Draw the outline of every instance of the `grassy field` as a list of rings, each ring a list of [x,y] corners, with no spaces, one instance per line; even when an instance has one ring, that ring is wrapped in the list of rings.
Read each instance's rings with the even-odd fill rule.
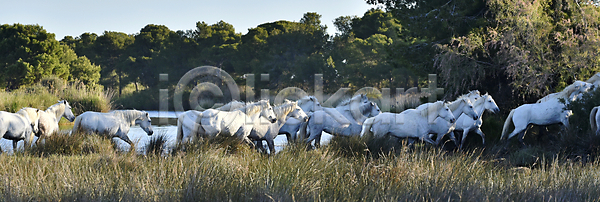
[[[0,184],[0,200],[5,201],[232,201],[465,201],[597,201],[600,197],[600,166],[598,161],[582,162],[558,156],[552,157],[538,156],[526,167],[518,166],[515,155],[535,155],[536,146],[502,153],[498,148],[476,149],[465,151],[446,150],[419,143],[413,147],[388,144],[382,147],[373,147],[382,140],[351,138],[333,138],[331,144],[320,149],[307,151],[303,145],[293,144],[275,155],[269,156],[254,151],[244,145],[226,140],[185,146],[186,150],[178,149],[167,155],[161,155],[150,151],[148,155],[139,155],[133,151],[127,152],[115,151],[111,140],[89,135],[78,134],[71,136],[55,136],[47,140],[45,145],[31,148],[13,155],[0,154]],[[384,152],[372,152],[377,149]]]
[[[80,83],[67,83],[59,78],[51,78],[46,78],[34,85],[14,90],[9,92],[5,91],[0,91],[0,111],[16,112],[24,107],[31,107],[43,110],[52,105],[57,103],[58,100],[67,100],[73,108],[72,110],[74,114],[79,114],[86,111],[108,111],[113,108],[111,98],[114,96],[112,92],[105,92],[101,86],[93,87],[87,87]]]

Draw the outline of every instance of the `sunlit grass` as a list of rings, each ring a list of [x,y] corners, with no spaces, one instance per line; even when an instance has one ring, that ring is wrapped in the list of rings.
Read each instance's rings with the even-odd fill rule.
[[[317,150],[308,151],[299,144],[287,147],[276,154],[270,156],[258,153],[245,144],[228,142],[224,140],[185,145],[185,151],[177,151],[167,155],[141,155],[134,152],[115,152],[111,147],[110,140],[94,136],[84,136],[90,139],[80,140],[79,148],[94,148],[87,151],[82,149],[67,155],[46,150],[47,155],[25,152],[12,155],[0,154],[1,176],[0,201],[90,201],[94,200],[157,201],[173,200],[178,201],[350,201],[428,200],[477,201],[528,201],[535,200],[584,201],[597,200],[600,196],[600,166],[598,162],[580,163],[559,157],[553,158],[539,157],[535,166],[520,167],[505,160],[492,157],[481,150],[451,152],[419,143],[412,150],[403,145],[391,152],[387,151],[375,156],[363,150],[353,155],[339,151],[346,148],[339,145],[358,145],[357,140],[349,139],[333,139],[331,144]],[[45,144],[64,144],[59,141],[48,139]]]

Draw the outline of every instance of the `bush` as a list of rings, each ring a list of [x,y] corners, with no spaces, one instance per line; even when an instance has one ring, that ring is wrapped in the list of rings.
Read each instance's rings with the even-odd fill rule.
[[[569,119],[569,128],[567,133],[560,138],[561,147],[565,148],[566,153],[572,156],[589,156],[596,158],[600,153],[600,136],[596,136],[594,131],[591,130],[589,116],[592,109],[596,106],[600,106],[600,90],[597,90],[584,94],[582,98],[568,104],[566,108],[572,110],[573,114]]]

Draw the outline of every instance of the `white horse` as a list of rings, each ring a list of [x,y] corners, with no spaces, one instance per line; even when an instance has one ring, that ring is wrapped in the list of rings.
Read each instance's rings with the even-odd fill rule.
[[[452,102],[445,104],[451,111],[454,117],[458,117],[462,115],[463,116],[468,117],[473,120],[478,120],[479,116],[476,112],[473,105],[469,99],[465,97],[461,97],[456,100]],[[438,145],[442,139],[446,134],[450,134],[449,138],[457,144],[456,139],[453,133],[451,133],[455,127],[455,123],[451,123],[439,117],[435,119],[435,124],[431,128],[430,134],[437,134],[436,145]]]
[[[200,111],[193,110],[189,110],[178,115],[177,128],[177,143],[193,141],[198,137],[199,133],[203,133],[203,129],[200,123],[203,117],[204,113]],[[248,116],[253,116],[258,113],[262,112],[263,109],[271,107],[268,100],[261,100],[257,102],[239,104],[239,101],[233,101],[224,106],[230,105],[229,106],[221,109],[225,109],[235,111],[239,111],[246,114]],[[211,109],[212,111],[216,109]]]
[[[561,98],[565,100],[565,103],[573,102],[574,101],[580,98],[581,98],[581,94],[586,93],[594,86],[594,84],[586,82],[580,81],[575,81],[574,83],[564,88],[562,91],[555,93],[550,94],[538,100],[536,103],[540,103],[548,101],[553,99],[557,99]]]
[[[480,126],[481,128],[483,122],[482,118],[483,114],[486,110],[496,114],[500,110],[492,96],[487,94],[479,98],[473,100],[473,104],[476,112],[479,118],[474,120],[470,117],[462,115],[457,118],[456,125],[455,130],[454,128],[455,134],[462,130],[462,139],[459,143],[461,150],[467,136],[470,131],[474,131],[481,136],[482,140],[482,144],[485,145],[485,134],[481,131]]]
[[[523,139],[529,124],[544,126],[561,123],[567,128],[569,127],[568,119],[572,114],[572,110],[565,110],[565,104],[560,102],[558,98],[554,98],[541,103],[527,104],[522,105],[511,111],[505,121],[500,140],[507,140],[519,134],[519,141],[524,145]],[[508,133],[509,127],[511,122],[514,124],[515,128],[509,135]]]
[[[147,112],[136,110],[116,110],[108,113],[93,112],[89,111],[81,114],[75,119],[74,125],[72,131],[75,132],[81,131],[89,133],[95,133],[112,138],[117,137],[123,140],[132,146],[133,146],[133,142],[127,136],[131,126],[138,125],[149,135],[153,135],[153,130],[151,126],[151,120]]]
[[[442,101],[438,101],[434,103],[428,103],[421,105],[415,109],[408,109],[398,114],[392,113],[382,113],[374,117],[367,119],[363,124],[362,130],[360,134],[362,136],[371,134],[379,138],[389,134],[390,135],[400,138],[417,138],[432,144],[437,144],[430,137],[428,134],[432,131],[431,127],[435,126],[435,120],[439,117],[450,123],[455,123],[455,117],[447,106]]]
[[[197,137],[202,137],[213,138],[219,136],[219,135],[224,136],[238,137],[243,141],[251,145],[254,145],[248,137],[253,127],[256,123],[261,124],[268,124],[264,122],[270,122],[272,123],[276,121],[276,117],[270,104],[268,107],[261,109],[259,113],[249,116],[245,113],[239,110],[229,111],[222,111],[211,109],[205,110],[198,116],[200,119],[200,126],[197,130]],[[264,120],[259,118],[264,117]]]
[[[306,143],[310,144],[313,140],[316,147],[320,147],[320,140],[323,131],[335,136],[352,136],[359,135],[362,128],[362,122],[357,122],[362,119],[365,119],[379,115],[381,112],[376,103],[372,102],[368,102],[367,104],[360,105],[357,110],[361,112],[359,119],[357,120],[350,120],[346,119],[346,116],[340,114],[336,109],[332,109],[314,112],[309,118],[308,122],[305,123],[306,127],[303,131],[307,131],[306,136],[307,136]]]
[[[217,110],[224,111],[230,111],[241,108],[246,106],[246,103],[240,101],[234,100],[230,102],[229,103],[218,108],[217,109]]]
[[[598,109],[600,109],[600,106],[597,106],[593,108],[590,113],[590,117],[589,117],[591,129],[595,132],[596,135],[599,135],[600,133],[600,128],[597,126],[600,125],[600,113],[598,113]]]
[[[39,113],[36,117],[37,112],[29,112],[22,109],[16,113],[12,113],[3,111],[0,111],[0,133],[4,139],[13,140],[13,151],[16,151],[18,141],[23,140],[25,141],[25,145],[31,146],[30,142],[34,140],[33,139],[34,133],[38,133],[38,122],[37,117],[39,117]],[[2,152],[1,148],[0,152]]]
[[[44,111],[39,111],[39,132],[35,134],[38,138],[35,142],[36,143],[42,138],[46,138],[51,136],[54,133],[59,131],[59,120],[63,117],[69,121],[72,122],[76,119],[72,112],[72,108],[66,100],[63,100],[49,107]],[[30,108],[26,110],[36,110],[38,109]]]
[[[302,124],[305,120],[298,119],[293,117],[289,117],[283,126],[279,129],[279,134],[285,134],[288,142],[290,142],[297,139],[297,134]],[[323,108],[316,97],[312,96],[305,96],[297,101],[297,105],[306,113],[312,113],[316,111],[320,111],[324,109]]]
[[[274,107],[274,112],[276,116],[277,122],[264,124],[268,121],[263,117],[259,117],[264,121],[255,121],[249,137],[250,138],[256,141],[262,142],[264,140],[266,141],[269,148],[270,153],[273,154],[275,153],[274,146],[274,140],[279,133],[280,129],[286,122],[288,118],[294,118],[300,120],[305,121],[309,118],[302,109],[302,108],[298,106],[297,102],[293,102],[286,100],[285,104],[279,105]]]

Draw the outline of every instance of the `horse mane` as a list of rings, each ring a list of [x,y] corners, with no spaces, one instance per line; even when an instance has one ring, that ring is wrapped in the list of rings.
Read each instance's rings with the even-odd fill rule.
[[[458,97],[458,99],[464,98],[468,98],[467,99],[472,96],[475,95],[479,96],[480,97],[481,97],[480,92],[477,90],[471,90],[473,91],[468,92],[470,93],[464,94]]]
[[[457,99],[457,100],[450,102],[447,103],[448,108],[452,111],[456,110],[460,105],[461,102],[470,103],[471,103],[469,99],[466,97],[462,97],[462,96]]]
[[[131,124],[131,125],[135,125],[135,120],[142,118],[143,120],[143,117],[146,113],[142,111],[134,110],[116,110],[109,112],[111,113],[115,116],[121,117],[123,119],[127,122]]]
[[[216,109],[219,110],[231,111],[245,106],[245,103],[240,101],[234,100],[233,100],[228,103]],[[232,109],[234,104],[240,104],[243,106],[236,108]]]
[[[273,109],[274,112],[277,117],[278,120],[281,119],[285,118],[287,115],[295,110],[298,104],[296,103],[298,102],[287,101],[286,102],[280,105],[274,106]]]
[[[16,112],[16,114],[18,114],[26,118],[31,122],[36,121],[39,119],[39,109],[29,107],[25,107]]]
[[[302,98],[301,97],[298,101],[297,99],[297,104],[300,105],[305,104],[303,103],[308,102],[312,100],[313,101],[318,103],[318,99],[314,96],[306,96]]]
[[[242,111],[247,115],[250,116],[258,113],[264,108],[268,107],[269,105],[269,104],[268,100],[261,100],[257,102],[252,102],[246,103],[246,106],[238,109]]]
[[[564,98],[566,99],[570,94],[578,90],[577,86],[578,88],[577,82],[574,83],[566,87],[561,91],[557,93],[557,97]]]
[[[431,103],[427,103],[423,104],[416,108],[416,109],[420,115],[424,117],[428,117],[429,121],[433,121],[432,116],[433,115],[428,113],[431,112],[438,112],[439,110],[440,109],[444,107],[445,105],[443,101],[436,101],[438,102]]]
[[[346,106],[351,104],[352,103],[358,101],[356,100],[361,101],[359,100],[363,98],[363,97],[367,97],[363,94],[358,94],[360,95],[357,95],[353,97],[340,102],[336,107],[342,106]]]
[[[586,81],[588,83],[592,83],[592,84],[596,82],[600,81],[600,73],[597,73],[595,74]]]

